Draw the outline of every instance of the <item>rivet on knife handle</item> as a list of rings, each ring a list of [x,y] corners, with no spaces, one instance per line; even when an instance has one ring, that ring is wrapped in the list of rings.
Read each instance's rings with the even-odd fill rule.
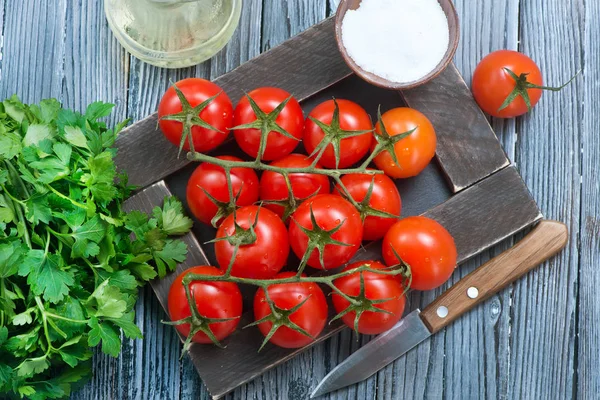
[[[483,265],[469,274],[435,300],[420,314],[421,318],[433,334],[448,325],[463,314],[521,277],[547,259],[560,251],[566,244],[568,240],[568,229],[564,224],[554,221],[542,220],[534,230],[513,247]]]

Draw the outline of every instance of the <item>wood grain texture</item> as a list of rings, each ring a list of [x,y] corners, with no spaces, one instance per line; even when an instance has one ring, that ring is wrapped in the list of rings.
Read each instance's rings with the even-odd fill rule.
[[[594,134],[600,128],[596,112],[592,107],[600,95],[600,87],[597,83],[600,79],[600,49],[597,43],[600,36],[600,2],[587,2],[585,11],[584,36],[584,91],[582,102],[585,108],[581,133],[582,164],[581,168],[582,180],[580,226],[579,288],[578,292],[577,325],[578,341],[576,347],[576,383],[575,392],[579,399],[593,399],[600,391],[600,376],[597,368],[600,363],[600,334],[598,334],[598,315],[600,315],[600,304],[598,290],[600,286],[600,218],[600,141]]]
[[[579,281],[578,265],[580,257],[578,239],[581,205],[581,123],[583,116],[583,104],[576,99],[583,99],[584,79],[579,79],[558,94],[545,93],[534,112],[520,119],[517,124],[518,138],[516,163],[545,216],[566,223],[570,231],[570,243],[560,255],[515,284],[513,293],[510,354],[510,379],[508,397],[513,398],[558,398],[563,399],[575,397],[576,375],[576,336],[583,333],[577,327],[577,296]],[[521,1],[520,10],[521,50],[537,61],[544,74],[545,83],[558,84],[567,80],[583,67],[583,2],[544,1]]]
[[[556,221],[542,220],[532,231],[511,248],[481,266],[463,278],[440,296],[419,314],[433,335],[438,332],[472,309],[539,266],[543,262],[551,258],[564,248],[568,240],[568,230],[565,224]]]

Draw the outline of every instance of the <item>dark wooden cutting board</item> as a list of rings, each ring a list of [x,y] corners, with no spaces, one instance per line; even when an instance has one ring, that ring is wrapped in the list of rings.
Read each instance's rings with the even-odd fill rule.
[[[362,105],[374,119],[379,104],[383,110],[407,105],[422,112],[433,122],[438,138],[436,158],[419,177],[396,181],[403,200],[403,216],[423,214],[440,222],[455,237],[460,263],[539,220],[542,215],[515,168],[511,166],[487,119],[473,100],[470,91],[453,64],[437,78],[424,86],[402,92],[384,90],[365,83],[352,74],[339,55],[333,33],[333,19],[328,19],[216,80],[234,101],[246,92],[260,86],[277,86],[289,91],[300,101],[306,114],[318,103],[332,97],[350,99]],[[175,194],[185,203],[185,184],[195,166],[183,158],[177,160],[177,149],[166,141],[157,127],[157,118],[155,114],[127,128],[118,141],[118,166],[128,171],[131,183],[145,188],[127,201],[126,208],[150,212],[166,195]],[[262,352],[256,353],[263,338],[257,329],[237,330],[226,342],[227,348],[223,349],[208,345],[193,345],[189,355],[212,396],[218,398],[269,369],[293,357],[306,349],[289,350],[267,345]],[[215,237],[215,229],[197,222],[192,232],[184,238],[190,250],[187,261],[165,278],[151,283],[162,306],[166,309],[167,294],[171,283],[177,274],[194,265],[215,263],[212,245],[199,245]],[[380,258],[380,243],[371,243],[355,256],[356,260]],[[342,328],[338,323],[328,326],[316,342],[324,340]],[[240,326],[252,320],[251,308],[247,307]],[[236,152],[232,143],[219,148],[218,153]]]

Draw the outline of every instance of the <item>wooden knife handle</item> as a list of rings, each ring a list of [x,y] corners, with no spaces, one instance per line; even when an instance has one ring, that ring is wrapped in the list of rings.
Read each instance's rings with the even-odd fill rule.
[[[554,221],[543,220],[524,238],[511,248],[481,266],[466,276],[445,292],[421,312],[421,317],[432,333],[437,332],[474,307],[524,275],[563,249],[568,240],[568,228],[562,223]]]

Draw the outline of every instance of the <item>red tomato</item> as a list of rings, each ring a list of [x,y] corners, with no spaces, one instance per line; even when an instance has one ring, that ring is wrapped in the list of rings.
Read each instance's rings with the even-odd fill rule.
[[[292,249],[301,260],[308,248],[309,238],[299,227],[300,226],[312,231],[319,230],[330,231],[339,227],[337,231],[331,235],[331,239],[347,244],[346,246],[335,244],[326,244],[324,248],[322,265],[319,256],[319,252],[317,248],[312,251],[308,259],[307,265],[320,269],[332,269],[347,263],[359,249],[363,235],[362,221],[358,212],[351,203],[339,196],[328,194],[324,194],[310,198],[301,204],[292,217],[293,221],[289,228],[289,238]],[[311,208],[318,226],[314,228],[311,218]]]
[[[334,100],[329,100],[320,104],[312,110],[305,122],[303,139],[305,147],[308,153],[312,154],[319,144],[325,138],[325,133],[317,124],[310,120],[311,117],[327,125],[331,124],[335,105]],[[366,111],[359,105],[349,100],[336,100],[339,108],[339,124],[338,128],[345,131],[373,130],[370,118]],[[373,133],[369,132],[364,134],[352,137],[345,138],[340,140],[339,163],[338,168],[346,168],[359,161],[368,152]],[[333,144],[328,144],[319,161],[323,166],[329,168],[336,168],[336,160]]]
[[[352,198],[359,203],[363,202],[373,182],[373,187],[368,206],[373,209],[385,212],[400,217],[402,203],[400,195],[394,182],[388,176],[381,174],[372,175],[366,174],[350,174],[342,177],[341,181]],[[364,225],[363,240],[369,241],[381,239],[393,224],[399,220],[396,218],[388,218],[368,215],[368,209],[364,221]],[[337,185],[333,194],[345,195],[345,192]],[[364,213],[363,209],[358,211]]]
[[[209,129],[199,126],[192,121],[191,134],[195,152],[207,152],[214,149],[226,139],[233,119],[233,107],[229,98],[218,85],[201,78],[189,78],[176,82],[176,86],[184,95],[187,101],[192,108],[197,106],[211,97],[220,94],[215,98],[196,116],[217,130]],[[176,146],[180,146],[185,116],[181,116],[183,121],[163,119],[168,116],[170,117],[183,111],[183,107],[172,85],[164,94],[158,106],[159,125],[166,138]],[[183,142],[183,150],[190,151],[189,138]]]
[[[370,311],[363,312],[360,316],[358,324],[358,332],[364,334],[379,334],[392,328],[401,319],[405,305],[404,288],[396,276],[379,274],[367,271],[362,271],[334,280],[334,285],[344,294],[355,297],[360,295],[360,277],[362,273],[364,280],[364,294],[367,299],[372,300],[391,299],[385,302],[373,305],[375,307],[392,313],[392,314]],[[348,301],[334,291],[331,296],[336,313],[344,312],[350,305]],[[385,269],[384,265],[376,261],[360,261],[347,266],[344,271],[355,269],[363,265],[368,265],[373,269]],[[355,325],[356,312],[352,311],[341,317],[345,325],[353,329]]]
[[[285,136],[278,132],[272,130],[268,135],[266,146],[263,153],[262,160],[273,160],[281,158],[289,154],[296,148],[302,137],[303,119],[303,112],[297,100],[292,97],[277,117],[275,123],[298,140],[295,140]],[[270,113],[289,97],[289,93],[282,89],[269,87],[262,87],[247,93],[264,113]],[[243,151],[252,157],[257,157],[260,145],[261,133],[259,129],[250,128],[246,129],[234,129],[235,140]],[[247,97],[243,96],[235,109],[233,122],[234,126],[252,123],[258,119],[253,110]]]
[[[269,297],[279,309],[289,310],[306,300],[302,306],[289,317],[290,321],[309,333],[312,337],[307,336],[286,326],[279,327],[269,341],[278,346],[286,348],[297,348],[305,346],[313,342],[316,337],[321,333],[327,320],[328,310],[326,299],[321,289],[316,283],[308,282],[298,283],[276,284],[267,287]],[[261,287],[257,292],[254,299],[254,314],[257,321],[273,313],[266,299],[264,291]],[[268,321],[257,325],[264,337],[268,334],[272,327],[272,322]],[[277,275],[276,279],[288,278],[294,276],[295,272],[284,272]]]
[[[238,250],[232,267],[231,274],[237,277],[257,279],[266,279],[270,278],[280,271],[287,261],[289,250],[289,244],[286,227],[278,216],[270,210],[256,206],[246,206],[237,210],[235,214],[235,222],[243,229],[248,230],[256,223],[254,230],[256,236],[254,243],[241,245]],[[222,270],[226,271],[232,259],[235,247],[226,240],[220,240],[215,243],[215,250],[217,261]],[[218,229],[216,238],[224,238],[232,236],[237,232],[234,223],[234,214],[230,214],[223,222]]]
[[[437,140],[434,128],[430,121],[421,113],[413,109],[405,107],[400,107],[388,111],[382,115],[384,125],[389,135],[394,136],[404,133],[416,128],[411,134],[394,144],[394,148],[398,163],[397,165],[386,149],[375,157],[374,162],[378,168],[393,178],[406,178],[418,175],[429,163],[435,154]],[[381,135],[382,131],[379,121],[376,125],[376,133]],[[374,138],[372,146],[372,151],[377,143]]]
[[[208,326],[216,338],[220,341],[235,331],[242,313],[242,298],[239,288],[235,283],[229,282],[191,281],[190,289],[198,311],[203,316],[207,318],[223,319],[234,318],[229,321],[212,323]],[[211,266],[196,266],[185,271],[177,277],[171,285],[168,297],[168,308],[171,321],[177,321],[191,316],[191,312],[182,282],[184,276],[190,273],[208,275],[222,275],[223,271]],[[191,340],[196,343],[213,343],[204,332],[197,332]],[[191,329],[190,324],[174,325],[181,335],[188,337]]]
[[[218,201],[223,202],[229,202],[229,193],[227,185],[227,180],[224,169],[219,166],[205,162],[199,165],[193,173],[188,181],[186,194],[188,205],[193,215],[203,223],[210,224],[212,219],[215,217],[220,208],[206,195],[205,190]],[[236,203],[239,206],[251,205],[258,200],[259,190],[259,182],[256,173],[250,168],[231,168],[231,179],[234,196],[241,192]],[[231,156],[219,156],[218,159],[233,161],[243,161],[238,158]]]
[[[457,250],[453,238],[444,227],[437,222],[426,217],[417,216],[405,218],[399,221],[390,228],[383,240],[382,252],[386,264],[390,266],[397,265],[399,261],[394,253],[394,250],[406,264],[410,266],[412,277],[411,289],[420,290],[429,290],[439,287],[448,280],[454,270],[457,260]]]
[[[521,53],[509,50],[500,50],[491,53],[481,60],[474,72],[472,83],[472,91],[475,99],[483,111],[495,117],[508,118],[519,116],[528,112],[528,108],[522,96],[518,96],[504,108],[500,110],[504,102],[517,86],[517,81],[504,69],[510,69],[515,75],[527,74],[524,79],[528,82],[541,86],[543,82],[541,71],[532,59]],[[530,99],[531,107],[535,106],[543,94],[541,89],[523,87]]]
[[[326,194],[330,192],[330,183],[327,176],[313,173],[292,173],[288,174],[294,197],[298,200],[305,199],[314,194]],[[264,171],[261,177],[260,184],[260,198],[265,201],[282,200],[288,199],[289,193],[284,177],[279,173],[271,171]],[[310,166],[312,162],[307,156],[300,154],[291,154],[270,164],[273,166],[283,168],[305,168]],[[284,207],[276,204],[268,204],[264,206],[275,212],[281,217],[284,213]],[[321,168],[318,163],[316,168]]]

